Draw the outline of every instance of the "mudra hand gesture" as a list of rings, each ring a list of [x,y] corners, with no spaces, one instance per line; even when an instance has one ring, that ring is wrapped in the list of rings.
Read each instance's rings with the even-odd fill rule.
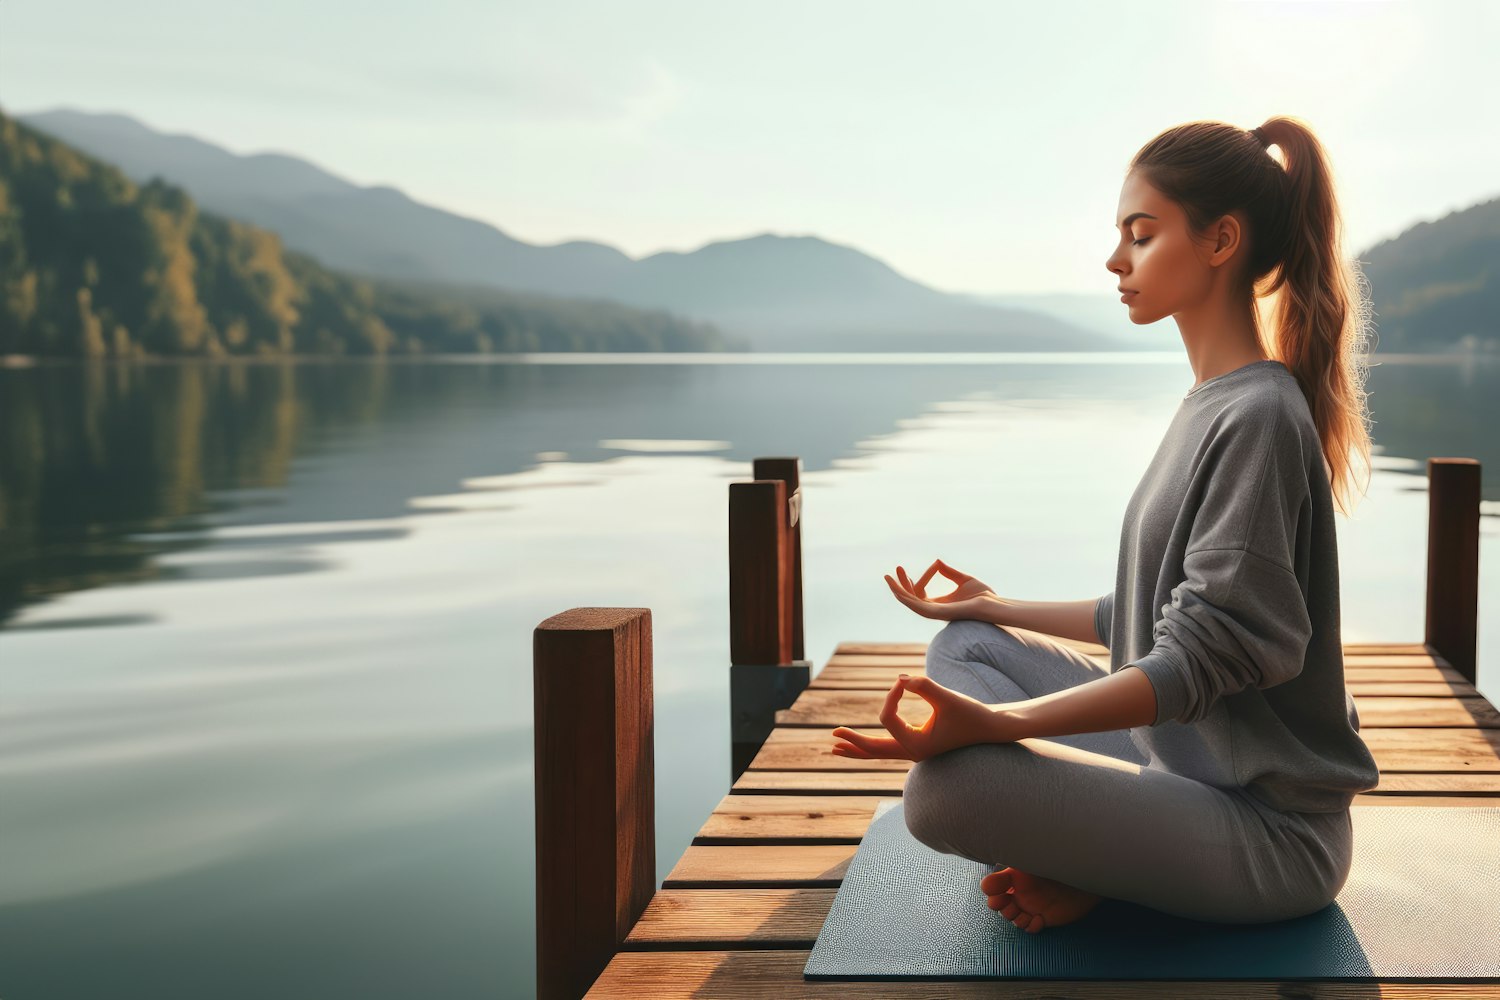
[[[939,559],[934,561],[914,584],[910,579],[902,566],[897,566],[897,580],[888,575],[884,577],[897,599],[920,615],[939,620],[970,619],[997,622],[997,611],[1008,603],[1001,598],[986,584],[974,577],[956,570]],[[925,587],[937,572],[958,585],[952,593],[936,597],[927,597]]]
[[[835,728],[831,734],[841,741],[835,744],[832,752],[836,755],[860,759],[907,759],[915,762],[957,748],[980,743],[1003,743],[1022,738],[1017,721],[1000,706],[990,705],[942,685],[928,677],[912,677],[902,674],[887,695],[879,720],[891,735],[887,737],[871,736],[846,727]],[[932,705],[932,714],[920,728],[900,717],[898,709],[902,694],[909,689]]]

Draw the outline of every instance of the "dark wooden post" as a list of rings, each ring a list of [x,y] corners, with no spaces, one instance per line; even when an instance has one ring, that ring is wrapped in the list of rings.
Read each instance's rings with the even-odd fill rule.
[[[646,608],[584,608],[571,609],[540,622],[533,635],[535,755],[537,934],[537,996],[543,1000],[573,1000],[584,995],[608,963],[649,902],[656,887],[652,654],[651,612]]]
[[[800,596],[794,582],[799,552],[793,533],[800,509],[800,488],[795,486],[798,459],[757,459],[754,464],[757,480],[730,484],[729,527],[731,702],[731,782],[739,778],[772,730],[776,711],[790,706],[810,680],[810,662],[794,656],[801,629],[794,624],[800,610]]]
[[[786,585],[789,575],[789,552],[786,540],[788,517],[786,483],[780,479],[731,483],[729,502],[729,541],[730,655],[732,664],[786,664],[791,661],[792,637],[791,606]]]
[[[785,482],[789,519],[786,540],[790,570],[790,583],[787,596],[791,603],[789,613],[792,624],[792,638],[791,661],[801,661],[804,657],[802,584],[800,460],[795,457],[764,457],[753,460],[753,477],[756,481],[779,479]]]
[[[1477,636],[1480,463],[1472,458],[1448,457],[1428,460],[1429,490],[1429,518],[1425,630],[1425,641],[1472,684],[1477,683]]]

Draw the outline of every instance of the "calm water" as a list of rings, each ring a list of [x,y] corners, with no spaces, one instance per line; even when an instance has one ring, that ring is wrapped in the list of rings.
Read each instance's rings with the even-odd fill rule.
[[[1015,598],[1092,599],[1113,586],[1120,515],[1193,375],[1178,353],[1157,356],[777,358],[486,361],[0,368],[0,989],[6,998],[495,997],[534,993],[531,638],[540,620],[573,606],[650,606],[655,638],[658,879],[663,878],[729,784],[726,490],[760,454],[802,456],[807,656],[820,668],[839,640],[927,640],[941,626],[896,603],[881,574],[943,558]],[[1500,512],[1500,363],[1383,364],[1370,377],[1379,455],[1370,493],[1340,529],[1345,641],[1422,639],[1427,456],[1464,455],[1484,462],[1480,620],[1493,623],[1500,598],[1495,514]],[[1479,688],[1495,699],[1500,646],[1481,629]]]

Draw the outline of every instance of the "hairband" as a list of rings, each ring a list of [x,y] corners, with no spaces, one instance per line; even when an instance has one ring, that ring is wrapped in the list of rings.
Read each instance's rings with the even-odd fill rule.
[[[1263,148],[1268,148],[1270,143],[1260,127],[1256,127],[1248,131],[1257,139]]]

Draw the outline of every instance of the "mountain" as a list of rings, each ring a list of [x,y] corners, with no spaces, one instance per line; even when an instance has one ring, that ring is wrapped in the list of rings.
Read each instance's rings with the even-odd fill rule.
[[[390,187],[360,187],[293,157],[269,153],[241,156],[189,136],[162,134],[127,116],[60,110],[19,116],[28,124],[116,164],[138,183],[156,175],[184,188],[207,209],[277,232],[287,247],[315,257],[329,266],[373,276],[450,282],[613,301],[690,315],[743,335],[761,350],[1119,350],[1130,341],[1110,338],[1032,309],[1000,307],[922,286],[865,253],[815,237],[767,235],[711,243],[690,253],[662,252],[638,260],[604,244],[577,240],[544,247],[519,241],[491,225],[418,203]]]
[[[1378,244],[1361,254],[1362,270],[1370,282],[1381,351],[1418,353],[1435,351],[1500,352],[1500,234],[1500,197],[1452,212],[1437,221],[1418,223],[1394,238]]]
[[[101,357],[428,353],[511,351],[679,351],[743,349],[745,345],[698,321],[601,301],[563,300],[525,293],[435,287],[343,275],[302,254],[286,252],[273,232],[199,210],[190,195],[156,177],[138,185],[117,169],[0,113],[0,354]]]
[[[117,165],[138,182],[157,175],[183,187],[208,209],[275,231],[288,247],[339,268],[368,275],[523,290],[557,296],[602,299],[690,315],[746,337],[757,350],[1151,350],[1163,346],[1131,325],[1114,295],[970,295],[942,293],[910,280],[866,253],[816,237],[767,234],[710,243],[689,253],[663,252],[635,260],[609,245],[581,240],[540,247],[511,237],[494,226],[416,202],[393,188],[357,186],[296,157],[270,153],[242,156],[189,136],[162,134],[124,115],[59,110],[19,116],[28,123]],[[1416,226],[1357,255],[1370,281],[1381,352],[1500,351],[1500,198]]]

